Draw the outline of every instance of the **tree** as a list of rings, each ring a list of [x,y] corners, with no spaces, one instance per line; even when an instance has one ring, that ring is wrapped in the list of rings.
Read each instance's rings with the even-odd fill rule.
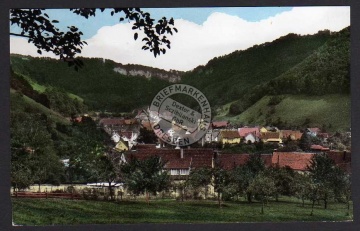
[[[12,184],[14,188],[21,189],[25,188],[36,182],[39,186],[39,190],[42,183],[46,182],[59,183],[60,178],[63,173],[63,169],[58,156],[57,156],[53,147],[53,141],[50,133],[46,116],[36,114],[21,112],[13,110],[11,113],[11,154],[12,166],[11,170],[12,176]]]
[[[312,179],[310,178],[309,174],[305,173],[304,174],[296,173],[294,177],[294,181],[292,183],[292,188],[294,189],[295,195],[298,198],[302,200],[302,205],[304,208],[305,204],[305,200],[310,199],[309,195],[311,190]]]
[[[32,153],[30,170],[35,183],[37,183],[40,192],[41,184],[46,183],[50,183],[58,185],[60,182],[60,177],[64,171],[63,166],[58,157],[55,153],[51,148],[46,148],[40,149]]]
[[[212,170],[213,180],[214,191],[217,192],[217,195],[219,207],[221,207],[222,195],[225,190],[225,189],[229,184],[230,180],[229,179],[229,175],[227,171],[222,168],[218,166],[214,166],[216,167]]]
[[[293,181],[295,176],[295,172],[290,168],[288,166],[284,167],[274,166],[276,167],[271,167],[265,170],[266,174],[270,177],[272,178],[275,183],[275,189],[276,187],[275,196],[277,202],[278,200],[279,195],[284,195],[289,196],[293,195],[294,191],[295,191],[293,187]]]
[[[311,140],[311,139],[310,135],[305,132],[304,132],[301,137],[299,143],[299,147],[304,151],[309,151],[312,143]]]
[[[248,188],[247,191],[258,196],[258,198],[260,198],[262,204],[261,211],[262,215],[264,212],[264,207],[265,201],[267,201],[269,197],[273,195],[276,191],[276,187],[273,178],[269,177],[265,172],[261,172],[260,174],[256,175],[257,176],[253,179]]]
[[[44,51],[51,52],[57,56],[62,60],[68,62],[69,66],[75,65],[76,70],[84,64],[74,57],[81,52],[81,50],[87,43],[80,38],[83,34],[76,26],[68,26],[68,31],[64,32],[60,30],[54,25],[60,21],[50,19],[43,9],[10,9],[10,21],[11,25],[16,25],[21,29],[21,33],[10,33],[10,35],[23,37],[28,39],[28,42],[37,47],[39,55]],[[154,24],[154,20],[148,12],[145,12],[138,8],[114,8],[109,12],[112,16],[116,14],[121,14],[119,21],[127,20],[133,23],[132,29],[144,32],[142,40],[144,43],[142,50],[148,50],[153,53],[155,57],[166,52],[166,48],[170,49],[170,42],[166,35],[171,35],[178,30],[174,27],[174,18],[168,19],[164,16]],[[95,17],[97,12],[105,12],[104,8],[99,9],[93,8],[78,8],[76,9],[70,9],[71,12],[87,19],[90,17]],[[137,40],[139,35],[136,31],[133,38]]]
[[[161,161],[160,157],[156,156],[151,157],[143,160],[139,160],[135,158],[131,158],[129,162],[125,164],[121,167],[121,170],[124,175],[125,184],[126,184],[129,190],[136,194],[145,194],[147,202],[149,202],[150,193],[156,194],[158,192],[168,189],[170,186],[170,182],[168,173],[162,169],[164,168],[165,162]]]
[[[67,168],[68,180],[71,184],[75,181],[80,182],[99,181],[99,167],[96,162],[106,153],[105,145],[110,142],[110,137],[102,130],[97,129],[95,122],[89,117],[83,116],[80,124],[74,122],[72,126],[68,126],[65,132],[69,137],[63,144],[61,148],[61,153],[69,159],[69,167]]]
[[[313,182],[319,186],[318,192],[319,192],[318,198],[324,201],[324,208],[327,209],[328,201],[333,198],[339,197],[345,186],[342,182],[344,178],[344,173],[339,167],[335,165],[334,161],[325,153],[321,153],[323,154],[319,154],[312,156],[314,157],[310,160],[310,164],[307,167]]]
[[[315,202],[321,199],[321,195],[323,190],[322,185],[315,183],[312,180],[308,186],[308,199],[312,202],[311,211],[310,215],[312,216],[313,215]]]
[[[31,172],[29,161],[30,161],[30,157],[29,153],[22,149],[15,152],[13,151],[16,151],[12,149],[11,162],[11,184],[14,189],[14,191],[17,190],[21,190],[26,188],[30,186],[33,182],[33,178]]]
[[[96,167],[95,165],[97,172],[97,176],[98,180],[105,181],[108,183],[108,187],[110,199],[113,200],[115,199],[114,191],[113,189],[113,185],[119,178],[119,172],[117,168],[115,160],[111,159],[109,153],[108,155],[104,154],[99,156],[96,159]]]
[[[236,192],[237,196],[241,196],[245,193],[248,186],[248,182],[246,179],[246,172],[244,167],[238,166],[232,170],[230,174],[231,180]]]
[[[244,188],[248,189],[253,179],[261,172],[265,170],[265,165],[260,155],[254,154],[250,156],[250,158],[242,168],[243,168],[240,172],[241,176],[242,174],[243,180],[245,182],[242,183],[243,187]],[[253,195],[251,190],[246,190],[247,198],[248,202],[252,202],[252,195]]]
[[[200,168],[194,169],[190,172],[188,182],[189,180],[189,183],[194,189],[203,188],[205,193],[205,200],[207,197],[208,189],[208,185],[212,184],[211,183],[212,177],[212,173],[210,168],[202,167],[204,168]]]

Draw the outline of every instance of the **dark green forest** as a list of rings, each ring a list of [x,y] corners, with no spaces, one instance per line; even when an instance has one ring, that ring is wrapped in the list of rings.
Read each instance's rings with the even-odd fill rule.
[[[225,104],[240,98],[244,95],[251,89],[256,86],[267,82],[279,76],[301,62],[329,40],[331,36],[329,33],[317,33],[319,34],[308,36],[300,36],[292,34],[282,37],[272,42],[254,46],[244,51],[236,51],[228,55],[221,57],[217,57],[211,60],[204,66],[200,66],[183,76],[182,82],[193,85],[203,91],[213,105],[220,105]]]
[[[230,114],[239,114],[255,103],[263,97],[267,95],[282,95],[284,94],[318,96],[332,94],[350,94],[350,34],[349,27],[338,33],[334,34],[325,44],[313,52],[305,59],[290,69],[275,78],[257,85],[244,93],[240,99],[231,105],[230,110]]]
[[[169,84],[167,81],[156,78],[147,79],[144,77],[122,75],[114,71],[115,65],[113,61],[108,60],[104,63],[102,59],[94,58],[83,58],[84,66],[79,71],[75,71],[62,61],[48,58],[35,58],[16,55],[11,55],[11,65],[15,73],[29,77],[33,80],[42,85],[54,87],[77,95],[84,99],[84,103],[92,110],[98,110],[116,112],[128,112],[140,107],[146,106],[151,100],[154,95],[161,89]]]

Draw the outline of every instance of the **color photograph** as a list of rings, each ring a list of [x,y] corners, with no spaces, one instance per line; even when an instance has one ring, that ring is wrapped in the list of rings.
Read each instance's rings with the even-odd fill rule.
[[[252,7],[112,8],[60,8],[56,9],[16,8],[9,9],[10,71],[10,185],[13,226],[46,226],[104,224],[213,224],[311,222],[353,222],[351,113],[350,72],[351,55],[350,36],[350,6],[291,6],[271,7]]]

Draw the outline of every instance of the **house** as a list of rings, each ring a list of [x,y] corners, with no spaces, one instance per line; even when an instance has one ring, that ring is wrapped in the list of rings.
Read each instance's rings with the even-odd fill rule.
[[[260,128],[258,127],[241,127],[243,128],[238,128],[238,132],[240,137],[242,138],[246,136],[247,134],[252,133],[256,136],[259,137],[260,135]]]
[[[320,138],[323,143],[327,143],[328,139],[330,136],[328,133],[317,133],[317,137]]]
[[[301,131],[297,130],[280,130],[280,138],[283,140],[285,140],[289,138],[292,140],[300,140],[303,133]]]
[[[142,121],[147,121],[149,120],[148,115],[145,110],[145,109],[143,110],[139,110],[135,118],[136,119]]]
[[[282,144],[283,142],[281,138],[280,132],[262,132],[260,138],[261,136],[261,140],[265,143],[275,143]]]
[[[265,127],[261,127],[260,129],[260,133],[265,133],[269,131],[265,128]]]
[[[140,127],[140,126],[139,122],[135,119],[112,118],[111,118],[104,118],[99,121],[99,126],[106,132],[111,135],[115,131],[119,133],[124,132],[130,132],[139,133]]]
[[[127,142],[121,139],[120,139],[118,143],[115,145],[114,150],[118,151],[119,152],[127,151],[129,150],[129,146],[128,146]]]
[[[273,126],[267,126],[265,127],[268,132],[279,132],[280,131],[277,127]]]
[[[209,129],[206,133],[205,136],[205,142],[209,143],[214,142],[216,142],[220,141],[220,136],[219,138],[220,132],[216,130]]]
[[[65,166],[63,167],[67,167],[66,168],[70,166],[70,159],[61,159],[60,162]]]
[[[240,143],[241,139],[237,130],[221,130],[220,133],[220,140],[222,143],[223,144],[236,144]]]
[[[321,129],[316,127],[312,128],[306,128],[305,132],[310,135],[313,136],[317,136],[318,133],[321,133]]]
[[[116,145],[114,150],[121,151],[132,149],[133,146],[137,144],[137,139],[139,135],[139,133],[129,132],[120,132],[112,131],[111,141],[112,139]]]
[[[256,135],[252,133],[248,133],[244,138],[244,142],[247,143],[254,143],[259,141],[260,140],[259,137],[255,136]]]
[[[149,158],[153,156],[157,156],[161,158],[161,160],[165,162],[164,170],[169,171],[170,177],[174,180],[185,180],[190,173],[191,169],[197,169],[195,168],[205,167],[212,168],[214,163],[213,164],[214,153],[213,149],[174,149],[156,148],[154,149],[139,149],[131,151],[124,153],[125,160],[130,160],[131,158],[135,158],[141,160]]]
[[[211,124],[211,128],[214,129],[224,129],[228,128],[229,124],[229,122],[227,121],[212,121]]]
[[[238,128],[238,131],[240,138],[244,139],[246,143],[251,142],[251,143],[258,142],[260,139],[260,128],[258,127],[241,127],[243,128]]]

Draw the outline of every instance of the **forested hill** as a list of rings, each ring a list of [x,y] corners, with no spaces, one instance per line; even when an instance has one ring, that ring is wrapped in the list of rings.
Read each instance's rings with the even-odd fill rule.
[[[227,112],[229,116],[239,115],[253,105],[263,97],[269,95],[295,94],[314,95],[349,93],[350,85],[349,70],[350,28],[346,28],[339,32],[321,31],[314,35],[301,36],[294,34],[290,34],[270,42],[255,46],[243,51],[236,51],[230,54],[212,59],[204,66],[200,66],[191,71],[185,73],[174,71],[167,72],[162,70],[134,65],[122,65],[109,60],[105,60],[97,58],[82,58],[85,66],[77,72],[67,66],[64,62],[48,58],[38,58],[16,55],[11,55],[11,65],[14,72],[45,87],[50,86],[81,97],[85,105],[91,110],[105,110],[115,112],[129,112],[134,109],[148,105],[159,90],[175,81],[181,77],[180,83],[192,85],[204,92],[213,107],[219,108],[225,105],[229,105]]]
[[[332,35],[330,39],[322,46],[316,50],[309,56],[299,63],[277,77],[257,85],[249,90],[230,106],[230,114],[239,114],[262,98],[267,95],[283,95],[283,94],[316,96],[334,94],[350,94],[350,32],[348,28]]]
[[[54,87],[81,97],[89,108],[95,110],[105,110],[115,112],[128,112],[136,108],[144,106],[148,104],[160,89],[168,85],[170,82],[177,81],[182,72],[174,71],[166,72],[168,71],[137,65],[124,65],[116,63],[110,60],[105,60],[97,58],[81,58],[85,65],[78,71],[68,67],[66,63],[55,59],[47,58],[35,58],[27,56],[15,55],[11,55],[11,66],[13,71],[17,74],[37,83],[45,87],[49,86]]]
[[[237,51],[225,56],[212,59],[207,65],[197,67],[192,71],[185,74],[182,78],[182,82],[188,84],[195,86],[204,92],[214,107],[235,101],[246,101],[246,105],[241,105],[237,104],[236,113],[240,113],[267,94],[275,94],[284,93],[283,90],[288,90],[287,94],[300,93],[296,90],[300,87],[303,88],[304,81],[310,84],[314,84],[308,92],[302,91],[306,94],[318,94],[315,89],[328,93],[338,93],[338,89],[334,88],[334,81],[340,80],[342,91],[347,91],[349,80],[348,76],[349,72],[349,27],[338,33],[330,33],[330,31],[321,31],[314,35],[301,36],[294,34],[290,34],[280,38],[272,42],[254,46],[244,51]],[[279,81],[274,79],[283,77],[285,81]],[[316,81],[311,80],[312,75],[316,75]],[[284,84],[291,81],[295,81],[290,85]],[[321,88],[317,85],[321,83]],[[257,95],[253,95],[254,91]],[[271,85],[271,88],[266,88]]]

